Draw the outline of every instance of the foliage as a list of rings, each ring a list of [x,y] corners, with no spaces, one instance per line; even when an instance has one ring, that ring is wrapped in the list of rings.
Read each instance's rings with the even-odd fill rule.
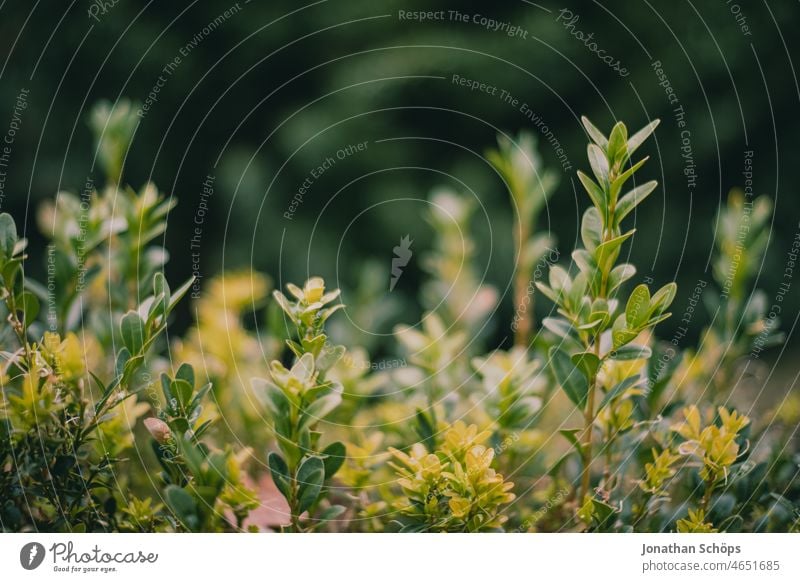
[[[319,423],[341,403],[342,385],[326,379],[326,373],[344,354],[344,347],[329,344],[323,328],[327,319],[343,306],[339,304],[325,307],[339,298],[339,290],[325,293],[324,280],[315,277],[308,280],[302,289],[292,284],[286,285],[294,300],[290,300],[278,290],[274,292],[275,299],[288,317],[296,333],[286,342],[294,356],[294,363],[289,370],[277,359],[270,364],[271,381],[255,379],[255,383],[265,395],[265,401],[271,415],[276,440],[281,453],[273,452],[268,455],[268,462],[273,481],[287,501],[291,512],[291,526],[294,531],[303,531],[307,528],[301,522],[301,516],[308,511],[309,518],[326,496],[325,485],[336,473],[344,461],[345,447],[341,442],[334,442],[323,448],[319,445],[322,434],[317,428]],[[311,528],[318,527],[341,513],[345,507],[333,505],[325,508]]]
[[[132,444],[131,426],[143,412],[141,405],[128,405],[137,394],[137,378],[153,345],[166,328],[166,321],[188,286],[171,295],[164,277],[158,274],[153,278],[153,292],[136,308],[120,318],[117,329],[120,345],[113,357],[107,381],[102,379],[102,365],[90,370],[89,362],[94,359],[76,333],[70,332],[62,339],[59,333],[46,330],[38,341],[35,319],[39,311],[39,298],[25,287],[22,274],[25,241],[17,239],[15,224],[9,215],[3,213],[0,218],[4,248],[2,255],[2,295],[14,337],[3,351],[2,390],[0,456],[3,462],[2,481],[3,499],[2,522],[12,529],[28,528],[81,531],[93,531],[120,527],[115,510],[122,492],[114,467],[121,460],[119,455]]]
[[[550,269],[549,286],[537,281],[538,289],[558,306],[559,317],[548,318],[545,326],[561,338],[560,345],[551,347],[548,353],[556,381],[573,403],[583,411],[584,428],[565,432],[579,453],[583,467],[579,498],[582,503],[595,503],[584,499],[590,496],[591,466],[593,458],[593,435],[601,413],[608,407],[611,417],[606,419],[604,450],[610,451],[614,440],[631,426],[629,422],[632,405],[629,401],[641,379],[635,368],[617,375],[613,382],[601,387],[600,376],[611,369],[620,370],[618,362],[646,360],[652,351],[644,345],[631,342],[671,314],[665,312],[675,297],[676,284],[668,284],[652,295],[646,284],[639,284],[626,299],[624,310],[618,297],[620,286],[635,274],[635,268],[628,263],[616,264],[624,243],[634,235],[635,230],[622,231],[622,221],[657,187],[655,182],[646,182],[623,194],[624,186],[647,159],[632,163],[631,157],[657,126],[657,121],[631,136],[622,122],[617,123],[607,138],[584,117],[583,123],[592,141],[587,151],[594,179],[579,171],[578,176],[593,204],[583,215],[580,234],[585,248],[573,252],[572,257],[579,270],[574,277],[557,265]],[[598,396],[598,388],[605,388],[604,393]]]
[[[514,212],[514,235],[516,254],[516,262],[514,286],[515,316],[512,327],[515,333],[515,346],[528,346],[534,327],[533,314],[534,304],[528,290],[535,265],[554,242],[548,234],[534,234],[538,217],[556,188],[558,181],[557,175],[549,170],[545,170],[536,148],[536,140],[530,133],[522,132],[515,142],[504,135],[498,136],[498,149],[488,152],[487,157],[503,179],[509,191]]]
[[[493,286],[482,283],[472,263],[475,252],[474,244],[462,234],[468,231],[476,206],[473,200],[467,199],[448,189],[437,189],[430,195],[430,208],[425,217],[436,234],[433,250],[424,258],[424,267],[431,277],[421,289],[422,301],[426,308],[433,310],[441,304],[441,308],[437,310],[446,324],[454,330],[459,329],[471,333],[478,333],[497,304],[497,291]]]
[[[534,267],[554,241],[538,231],[537,216],[551,197],[555,177],[544,168],[530,136],[500,140],[489,158],[509,189],[515,220],[510,236],[515,242],[513,342],[487,347],[485,330],[502,296],[479,276],[470,234],[474,210],[467,197],[453,191],[435,190],[426,217],[435,230],[420,295],[425,310],[418,325],[395,326],[397,354],[380,352],[379,344],[356,345],[344,322],[341,293],[316,276],[273,292],[270,277],[247,269],[219,274],[193,300],[195,320],[185,333],[166,333],[178,303],[193,287],[193,279],[172,291],[161,271],[169,256],[156,242],[176,201],[148,185],[138,191],[122,185],[125,155],[136,129],[129,103],[117,109],[104,104],[91,118],[106,183],[99,189],[90,181],[80,195],[61,193],[38,214],[47,246],[48,281],[41,283],[25,275],[26,245],[10,215],[0,214],[0,296],[6,321],[0,333],[0,526],[7,531],[426,531],[449,532],[506,531],[795,531],[799,526],[796,429],[800,406],[794,394],[772,410],[737,409],[733,386],[753,380],[759,354],[784,339],[762,291],[752,290],[756,267],[765,258],[770,202],[734,192],[720,213],[713,285],[703,286],[708,322],[694,348],[657,338],[658,324],[670,317],[670,306],[701,300],[666,280],[656,289],[627,258],[637,230],[627,227],[657,184],[637,179],[646,159],[635,156],[658,122],[630,135],[621,121],[606,135],[584,118],[590,174],[577,172],[590,201],[580,224],[581,247],[571,253],[571,264],[549,264],[546,281],[535,281]],[[356,319],[388,321],[381,309],[402,311],[401,302],[382,297],[372,269],[365,284],[354,290]],[[525,296],[539,292],[554,310],[537,326]],[[266,506],[277,518],[259,516]]]
[[[514,500],[514,495],[509,492],[513,487],[513,483],[506,482],[491,466],[494,456],[494,450],[484,445],[490,434],[487,430],[479,433],[476,425],[466,426],[463,421],[458,421],[446,430],[441,448],[430,454],[420,442],[411,447],[410,455],[396,449],[389,449],[396,461],[390,464],[400,477],[398,483],[406,497],[397,501],[397,507],[407,520],[400,531],[484,531],[498,528],[507,520],[507,516],[498,513],[501,506]]]

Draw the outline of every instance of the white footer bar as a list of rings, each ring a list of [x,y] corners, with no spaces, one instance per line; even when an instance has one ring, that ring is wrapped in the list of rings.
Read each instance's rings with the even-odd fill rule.
[[[623,581],[719,580],[800,581],[800,534],[679,535],[675,534],[241,534],[92,534],[70,535],[48,534],[4,534],[0,536],[0,569],[3,580],[99,580],[120,581],[195,580],[229,582],[236,580],[265,580],[338,582],[459,580],[495,582],[500,577],[516,580],[607,580]]]

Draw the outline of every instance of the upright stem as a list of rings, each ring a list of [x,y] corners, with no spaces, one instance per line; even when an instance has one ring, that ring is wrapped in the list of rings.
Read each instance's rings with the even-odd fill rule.
[[[705,481],[705,489],[703,498],[701,502],[701,508],[706,515],[708,507],[714,487],[716,483],[716,479],[711,477]]]
[[[584,430],[582,436],[583,469],[581,481],[580,503],[590,491],[591,479],[592,447],[592,433],[594,421],[595,398],[597,379],[596,372],[589,381],[586,410],[584,412]],[[611,204],[608,223],[603,229],[602,242],[606,242],[613,237],[612,228],[615,212],[615,205]],[[599,294],[600,298],[606,297],[609,272],[605,271],[601,275],[601,286]],[[600,338],[599,334],[594,337],[593,345],[595,355],[600,358]],[[609,182],[615,179],[615,172],[612,171]]]
[[[300,517],[298,509],[298,485],[296,475],[296,470],[294,470],[291,485],[290,514],[292,531],[296,533],[302,533],[303,530],[300,524]]]
[[[592,435],[594,419],[596,384],[596,373],[590,380],[589,384],[586,407],[584,411],[584,430],[582,436],[582,444],[583,468],[581,479],[581,486],[579,503],[581,503],[590,490],[591,480],[592,446]],[[595,355],[599,358],[600,344],[599,337],[595,337],[594,344]]]
[[[590,384],[587,405],[584,415],[584,421],[585,425],[582,437],[583,469],[582,473],[580,493],[579,497],[581,503],[589,491],[590,485],[592,454],[592,433],[593,419],[594,397],[594,381]]]
[[[514,293],[516,324],[514,345],[527,348],[533,325],[534,298],[531,294],[530,301],[526,306],[527,293],[530,280],[530,270],[523,267],[524,246],[530,235],[529,229],[523,222],[525,217],[517,217],[520,222],[519,228],[515,230],[515,241],[517,249],[517,267],[515,272]]]
[[[613,447],[612,449],[614,434],[610,427],[604,436],[605,444],[603,448],[605,455],[603,471],[603,488],[610,493],[613,488],[611,476],[611,467],[613,456]]]

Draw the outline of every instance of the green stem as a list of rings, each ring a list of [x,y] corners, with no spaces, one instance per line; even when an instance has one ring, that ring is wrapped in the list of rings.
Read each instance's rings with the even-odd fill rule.
[[[581,491],[580,500],[581,504],[590,490],[591,480],[592,447],[592,434],[595,417],[594,411],[597,380],[596,374],[590,379],[586,407],[584,413],[584,431],[582,437],[583,469],[581,480]],[[604,225],[602,239],[603,243],[613,238],[613,228],[616,203],[610,206],[608,218],[608,224]],[[605,270],[601,275],[601,286],[598,298],[605,298],[607,291],[607,284],[610,270]],[[598,333],[593,340],[595,355],[600,359],[600,338]],[[609,177],[609,184],[616,179],[616,171],[612,171]],[[606,193],[607,200],[610,195],[610,186]]]
[[[525,302],[530,278],[530,270],[522,267],[524,246],[530,235],[530,229],[523,224],[523,217],[518,217],[520,224],[519,228],[514,230],[517,253],[517,266],[514,287],[514,294],[515,308],[518,316],[514,342],[514,346],[528,347],[528,343],[533,327],[534,296],[531,296],[530,304],[525,307],[524,314],[521,308]]]
[[[589,388],[588,400],[586,409],[584,413],[584,431],[582,437],[583,468],[581,480],[581,485],[579,499],[581,503],[588,493],[590,488],[592,453],[592,433],[593,421],[592,412],[594,405],[594,381],[592,381]]]
[[[595,397],[597,378],[595,373],[590,380],[589,384],[586,407],[584,411],[584,430],[582,436],[582,442],[583,470],[581,478],[581,486],[580,490],[579,503],[583,503],[583,500],[590,491],[591,477],[592,451],[592,436],[594,420]],[[595,337],[594,342],[595,355],[599,356],[600,346],[599,337]]]
[[[297,481],[295,476],[292,480],[292,487],[290,504],[291,522],[292,531],[296,533],[302,533],[302,528],[300,524],[300,518],[297,503]]]
[[[610,492],[613,488],[611,481],[611,468],[613,456],[613,441],[614,435],[610,426],[608,430],[605,434],[604,459],[603,478],[603,486],[606,491]]]
[[[700,507],[703,511],[704,515],[707,515],[707,511],[709,503],[710,502],[714,487],[716,483],[716,477],[709,477],[705,482],[705,488],[704,495],[702,499]]]

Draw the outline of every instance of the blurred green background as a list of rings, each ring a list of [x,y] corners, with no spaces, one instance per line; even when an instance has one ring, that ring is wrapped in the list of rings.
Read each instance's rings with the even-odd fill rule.
[[[68,3],[7,2],[0,9],[0,132],[6,132],[20,90],[29,89],[28,105],[13,144],[2,208],[23,219],[34,248],[42,248],[33,217],[37,203],[62,189],[79,191],[89,174],[99,180],[87,118],[90,106],[100,99],[146,101],[154,86],[160,89],[140,123],[125,166],[125,181],[137,188],[150,178],[179,200],[164,241],[172,256],[167,275],[176,281],[192,274],[192,238],[206,176],[216,177],[202,225],[200,268],[205,279],[222,270],[250,266],[270,274],[278,285],[319,273],[344,288],[347,304],[368,261],[388,280],[394,246],[408,234],[419,257],[431,246],[432,231],[421,218],[430,188],[445,184],[479,199],[474,225],[478,268],[503,295],[497,321],[510,321],[513,307],[508,287],[513,267],[512,210],[502,182],[482,156],[500,130],[515,134],[523,128],[537,134],[544,163],[561,174],[560,188],[550,201],[540,228],[553,232],[564,258],[574,248],[579,216],[589,202],[575,181],[575,170],[587,167],[581,114],[606,131],[617,118],[635,130],[659,116],[663,124],[645,148],[652,157],[641,178],[657,178],[662,186],[639,210],[631,260],[658,285],[675,278],[681,287],[674,310],[680,313],[698,279],[709,281],[716,211],[732,187],[743,186],[744,151],[753,150],[754,192],[772,197],[776,210],[768,254],[757,284],[773,298],[781,281],[788,248],[798,229],[800,203],[791,178],[798,158],[798,82],[792,59],[799,54],[795,26],[800,16],[797,2],[615,2],[531,3],[347,1],[303,2],[81,2]],[[417,290],[426,275],[412,259],[393,295],[394,315],[370,331],[388,331],[393,323],[418,318]],[[563,148],[571,169],[566,171],[538,126],[519,110],[523,102],[539,115]],[[336,161],[312,182],[290,221],[283,216],[297,191],[328,156]],[[624,78],[603,62],[575,33],[581,30],[630,72]],[[685,114],[686,127],[681,129],[654,66],[658,60]],[[697,185],[688,189],[681,131],[688,130]],[[444,19],[424,22],[400,18],[399,11],[444,10]],[[499,88],[494,96],[452,83],[453,74]],[[475,14],[520,28],[515,37],[485,28]],[[794,325],[799,294],[791,293],[782,318],[785,330]],[[336,151],[364,141],[366,148],[336,160]],[[503,88],[520,101],[515,106],[499,97]],[[679,322],[675,317],[660,332],[667,337]],[[468,15],[467,22],[449,16],[448,9]],[[579,17],[569,28],[564,8]],[[497,343],[506,336],[498,327]]]

